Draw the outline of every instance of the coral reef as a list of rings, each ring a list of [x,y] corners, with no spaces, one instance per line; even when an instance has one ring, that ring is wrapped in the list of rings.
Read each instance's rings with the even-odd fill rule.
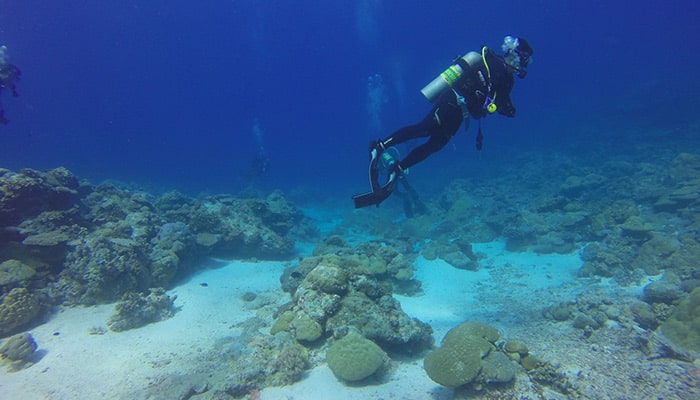
[[[79,194],[80,184],[77,178],[64,168],[58,168],[44,173],[30,169],[24,169],[18,173],[4,169],[0,169],[0,226],[14,226],[26,218],[35,216],[44,211],[59,210],[66,210],[74,206]]]
[[[166,294],[164,289],[160,288],[152,288],[146,293],[129,292],[122,296],[121,301],[116,304],[114,313],[107,322],[107,326],[112,330],[117,332],[140,327],[150,323],[160,321],[171,317],[175,312],[174,302],[176,299],[176,295],[172,298]]]
[[[313,235],[314,229],[299,210],[278,191],[263,199],[217,196],[195,199],[171,191],[158,197],[109,183],[94,185],[80,181],[63,167],[45,172],[25,169],[17,173],[0,168],[0,305],[0,334],[10,334],[39,317],[42,310],[40,304],[87,305],[117,301],[127,292],[144,292],[151,287],[170,287],[173,282],[189,273],[207,257],[275,259],[289,257],[294,249],[296,227],[303,227],[303,235]]]

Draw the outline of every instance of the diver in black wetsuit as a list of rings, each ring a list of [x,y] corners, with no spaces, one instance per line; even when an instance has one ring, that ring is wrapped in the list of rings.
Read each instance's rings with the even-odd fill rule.
[[[455,60],[454,64],[421,91],[435,105],[420,123],[400,128],[387,139],[370,142],[370,179],[372,192],[353,197],[356,208],[379,204],[391,194],[396,182],[403,174],[405,170],[422,161],[445,146],[457,132],[464,118],[470,115],[477,120],[495,112],[513,118],[516,110],[510,99],[510,93],[514,85],[514,74],[524,78],[534,50],[525,39],[507,36],[502,46],[505,55],[500,56],[484,45],[479,53],[471,52]],[[428,137],[427,141],[414,149],[404,158],[390,166],[387,182],[383,185],[379,185],[378,178],[377,158],[388,148],[413,139]],[[479,128],[477,139],[477,149],[481,150],[483,137]]]
[[[0,46],[0,96],[3,89],[9,89],[11,92],[13,97],[17,97],[19,95],[16,89],[16,83],[19,79],[21,72],[16,66],[8,62],[7,47],[3,45],[4,46]],[[6,124],[9,122],[5,117],[1,102],[0,104],[0,124]]]

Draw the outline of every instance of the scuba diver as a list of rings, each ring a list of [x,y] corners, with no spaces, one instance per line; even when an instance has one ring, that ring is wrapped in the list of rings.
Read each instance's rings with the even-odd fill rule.
[[[510,94],[515,82],[514,73],[521,79],[525,77],[534,51],[526,39],[506,35],[502,44],[503,56],[498,55],[492,50],[483,45],[479,53],[473,51],[454,60],[454,64],[422,89],[422,94],[435,105],[421,122],[398,129],[388,139],[372,141],[369,148],[370,156],[369,172],[371,192],[353,196],[355,207],[360,208],[372,205],[377,206],[391,195],[397,183],[409,168],[422,161],[445,146],[457,132],[464,119],[470,116],[478,120],[495,112],[508,117],[514,117],[516,111],[511,101]],[[387,149],[410,140],[428,137],[426,142],[416,147],[403,159],[390,165],[386,182],[382,185],[379,181],[379,158]],[[483,145],[483,136],[480,126],[476,140],[476,148],[480,151]]]
[[[270,161],[265,152],[264,151],[260,151],[255,158],[251,161],[251,175],[255,177],[261,176],[267,174],[269,170],[270,166]]]
[[[17,97],[19,95],[16,89],[16,83],[19,79],[21,72],[19,69],[8,61],[7,47],[3,45],[0,48],[0,96],[3,89],[9,89],[11,92],[13,97]],[[3,108],[0,102],[0,123],[5,125],[9,122],[5,117]]]

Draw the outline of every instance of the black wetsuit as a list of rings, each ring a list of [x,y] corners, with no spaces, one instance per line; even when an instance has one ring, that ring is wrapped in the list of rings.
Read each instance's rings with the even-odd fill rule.
[[[457,132],[463,120],[462,107],[453,90],[448,90],[438,98],[433,108],[422,121],[417,124],[404,127],[393,133],[388,139],[383,141],[385,145],[392,146],[414,139],[425,137],[429,138],[426,142],[413,149],[399,164],[402,169],[409,168],[425,159],[445,146]],[[515,114],[515,109],[511,102],[510,93],[514,84],[514,76],[502,57],[487,49],[485,55],[486,61],[490,70],[490,81],[485,65],[481,62],[473,68],[463,65],[470,69],[465,71],[453,87],[464,99],[467,109],[472,117],[479,119],[487,115],[486,102],[489,95],[493,98],[499,113],[512,118]],[[489,92],[489,80],[492,86]]]

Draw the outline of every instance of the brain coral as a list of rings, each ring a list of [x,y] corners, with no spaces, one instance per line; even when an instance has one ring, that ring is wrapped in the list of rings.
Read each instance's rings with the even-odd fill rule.
[[[431,379],[441,385],[452,388],[460,386],[472,381],[476,378],[481,369],[481,359],[491,350],[491,345],[483,339],[476,337],[466,336],[458,340],[453,340],[449,345],[439,348],[427,355],[424,361],[424,368]]]
[[[435,350],[426,356],[424,363],[424,368],[429,377],[438,384],[452,388],[461,386],[474,380],[479,374],[484,364],[483,359],[489,355],[500,335],[497,330],[489,325],[479,322],[469,321],[463,323],[452,329],[444,337],[441,348]],[[495,365],[493,369],[489,374],[498,376],[486,378],[492,381],[503,378],[506,374],[501,373],[500,365]]]
[[[358,381],[368,377],[378,371],[383,364],[386,355],[380,347],[370,340],[365,338],[358,333],[352,332],[330,345],[327,351],[326,358],[329,367],[337,378],[346,381]]]

